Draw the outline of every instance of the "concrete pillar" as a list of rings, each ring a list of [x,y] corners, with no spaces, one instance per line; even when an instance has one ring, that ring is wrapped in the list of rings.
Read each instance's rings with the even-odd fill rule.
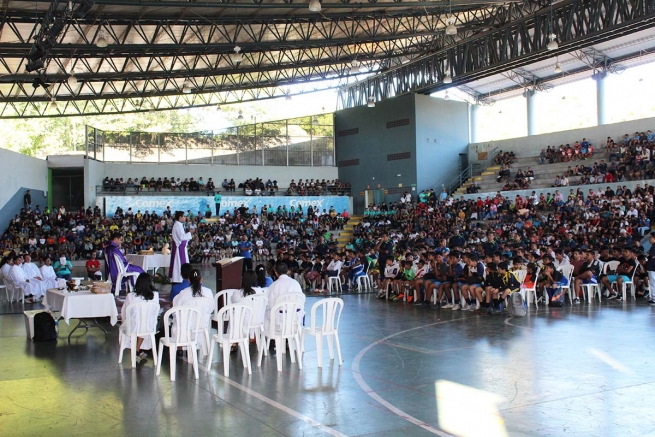
[[[477,113],[478,111],[479,105],[475,104],[469,104],[469,143],[477,143],[478,141]]]
[[[596,81],[597,103],[597,122],[598,126],[607,124],[606,112],[605,97],[605,79],[608,72],[602,71],[596,73],[591,76]]]
[[[528,135],[531,136],[536,134],[535,119],[535,102],[536,90],[526,90],[525,94],[527,103],[527,119]]]

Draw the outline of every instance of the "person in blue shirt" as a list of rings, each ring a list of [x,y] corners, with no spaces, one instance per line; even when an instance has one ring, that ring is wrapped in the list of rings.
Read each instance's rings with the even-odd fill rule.
[[[189,279],[191,272],[193,268],[190,263],[185,263],[181,265],[181,272],[182,282],[174,284],[172,286],[169,299],[170,299],[171,303],[175,297],[182,291],[187,288],[191,286]]]
[[[252,249],[252,242],[248,241],[245,235],[241,236],[241,241],[238,246],[240,252],[240,256],[244,258],[243,263],[243,271],[249,270],[253,270],[252,255],[251,251]]]
[[[257,278],[256,284],[258,287],[265,288],[269,287],[273,282],[272,278],[267,274],[266,267],[262,264],[256,265],[255,271]]]

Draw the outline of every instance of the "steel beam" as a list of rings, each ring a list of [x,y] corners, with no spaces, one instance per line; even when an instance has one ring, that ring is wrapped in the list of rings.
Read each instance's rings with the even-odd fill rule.
[[[409,93],[428,93],[525,66],[540,60],[550,58],[558,54],[581,49],[612,38],[650,28],[655,24],[655,0],[565,0],[548,8],[543,8],[521,19],[517,19],[486,33],[461,41],[453,47],[447,47],[402,66],[341,89],[338,102],[340,109],[364,105],[368,96],[373,96],[376,101]],[[554,51],[547,50],[548,36],[551,32],[556,35],[560,47]],[[441,82],[446,72],[450,72],[453,79],[452,85],[445,85]]]

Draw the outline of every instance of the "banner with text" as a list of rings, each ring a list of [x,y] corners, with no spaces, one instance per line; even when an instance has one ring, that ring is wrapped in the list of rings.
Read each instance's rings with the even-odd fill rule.
[[[104,197],[107,216],[112,217],[119,206],[125,211],[131,207],[134,213],[140,210],[143,214],[146,210],[161,215],[169,205],[172,211],[180,210],[185,212],[191,211],[194,215],[200,213],[204,214],[209,205],[214,216],[215,212],[214,197],[196,196],[106,196],[97,198],[97,205],[102,209],[102,201]],[[299,196],[279,197],[257,196],[223,196],[221,204],[221,215],[228,211],[233,214],[235,208],[243,206],[251,210],[256,206],[258,213],[264,205],[276,211],[278,207],[285,206],[288,211],[293,207],[297,210],[300,205],[306,213],[309,206],[320,211],[324,210],[328,211],[333,206],[338,213],[347,210],[351,214],[352,204],[349,196]]]

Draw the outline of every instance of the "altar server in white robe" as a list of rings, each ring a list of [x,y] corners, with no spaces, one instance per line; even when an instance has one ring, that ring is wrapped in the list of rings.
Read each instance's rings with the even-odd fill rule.
[[[172,229],[172,237],[171,258],[169,272],[169,277],[172,283],[182,283],[181,268],[182,264],[188,263],[189,261],[187,242],[192,239],[193,229],[190,233],[185,231],[184,224],[187,221],[183,211],[176,211],[174,216],[175,222]]]
[[[23,258],[17,255],[14,259],[14,265],[10,271],[10,275],[13,282],[23,290],[25,297],[28,297],[25,303],[32,303],[43,298],[46,290],[44,284],[34,280],[30,280],[22,267],[23,262]]]
[[[49,288],[55,288],[55,283],[51,281],[46,281],[41,275],[40,269],[33,263],[31,261],[31,255],[27,254],[23,256],[24,262],[22,266],[27,278],[31,281],[35,281],[43,285],[46,290]]]
[[[14,265],[13,258],[8,256],[0,269],[0,274],[2,278],[6,280],[10,279],[10,270],[13,265]]]
[[[46,283],[47,288],[66,288],[66,283],[65,279],[59,278],[56,275],[52,266],[51,259],[47,257],[43,259],[43,263],[40,269],[41,277]]]

